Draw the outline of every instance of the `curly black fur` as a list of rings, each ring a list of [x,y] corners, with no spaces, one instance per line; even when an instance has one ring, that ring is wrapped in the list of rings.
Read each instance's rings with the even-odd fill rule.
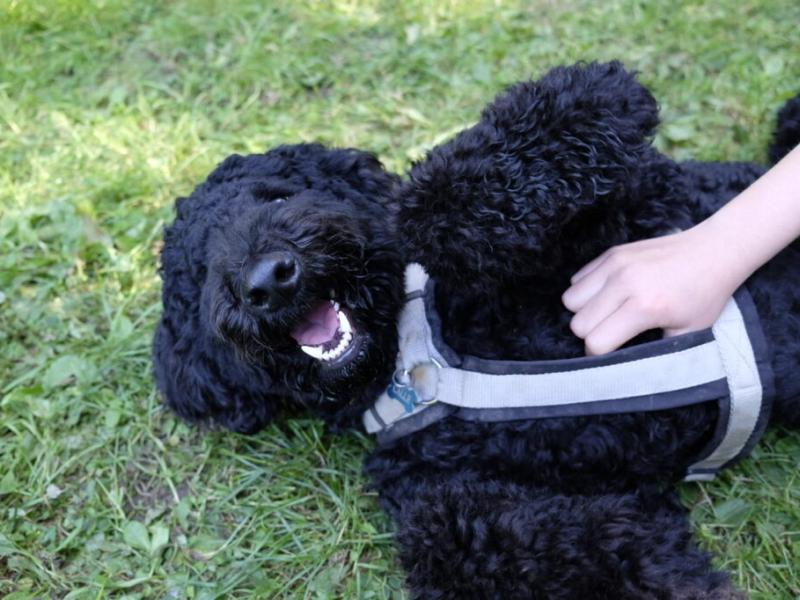
[[[769,158],[772,163],[776,163],[797,145],[800,135],[800,96],[796,96],[788,101],[779,112],[777,119],[777,125],[774,137],[769,149]]]
[[[741,596],[730,588],[723,573],[709,573],[709,554],[696,548],[682,508],[673,496],[649,496],[642,492],[602,495],[564,495],[508,482],[463,482],[460,477],[422,486],[400,516],[397,536],[401,543],[401,559],[420,598],[501,598],[505,599],[594,598],[635,600],[669,598],[733,598]]]
[[[484,110],[479,123],[429,153],[404,182],[386,173],[371,155],[354,150],[329,150],[317,145],[284,146],[259,156],[231,156],[187,199],[177,201],[178,216],[166,232],[163,255],[164,315],[155,338],[155,376],[168,404],[186,419],[218,423],[239,431],[258,431],[280,407],[307,406],[336,427],[351,425],[389,380],[397,349],[395,324],[401,301],[403,264],[411,259],[423,263],[437,282],[437,303],[446,342],[458,352],[489,358],[528,360],[581,356],[583,344],[569,333],[569,315],[559,300],[573,271],[611,245],[659,235],[701,221],[757,178],[764,168],[748,163],[675,163],[649,145],[659,117],[653,96],[617,62],[554,69],[539,81],[513,85]],[[668,490],[708,441],[717,421],[717,404],[711,403],[658,412],[484,423],[449,418],[378,449],[367,459],[365,470],[397,524],[397,537],[412,593],[419,598],[733,598],[739,595],[692,540],[685,511]],[[794,243],[748,281],[768,339],[778,395],[773,417],[790,425],[800,422],[800,246]],[[326,368],[300,351],[288,331],[329,289],[347,306],[361,335],[356,357],[341,368]],[[265,315],[242,302],[241,271],[255,257],[276,248],[293,253],[302,268],[301,286],[291,306]],[[800,140],[799,97],[782,109],[770,157],[775,161]]]

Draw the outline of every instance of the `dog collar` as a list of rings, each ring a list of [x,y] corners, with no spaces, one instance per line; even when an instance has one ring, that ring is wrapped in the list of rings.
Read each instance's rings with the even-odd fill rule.
[[[711,480],[720,469],[747,455],[765,430],[773,393],[773,379],[766,343],[751,297],[744,287],[737,290],[712,328],[626,348],[601,356],[559,360],[525,361],[487,360],[468,355],[460,356],[444,343],[434,301],[434,284],[420,264],[412,263],[405,268],[406,302],[398,321],[399,349],[393,381],[362,417],[367,433],[377,434],[379,442],[384,444],[422,429],[446,417],[493,422],[537,418],[597,415],[662,410],[711,401],[720,402],[719,418],[713,438],[688,469],[686,480]]]

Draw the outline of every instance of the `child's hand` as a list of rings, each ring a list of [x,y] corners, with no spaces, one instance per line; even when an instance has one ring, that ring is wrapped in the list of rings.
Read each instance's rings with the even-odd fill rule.
[[[644,331],[657,328],[665,329],[665,335],[674,335],[710,326],[719,316],[727,300],[740,283],[725,266],[729,257],[713,235],[703,235],[702,228],[667,236],[614,247],[585,266],[571,278],[572,285],[563,295],[564,305],[575,314],[571,322],[571,330],[585,341],[586,353],[592,355],[607,353]]]
[[[797,183],[800,170],[800,145],[753,184],[707,220],[687,231],[668,236],[631,243],[613,248],[585,266],[572,277],[571,286],[562,297],[564,305],[575,314],[571,322],[572,332],[585,340],[587,354],[600,354],[614,350],[638,334],[649,329],[662,328],[668,336],[708,327],[717,319],[729,297],[752,273],[800,234],[800,187]]]

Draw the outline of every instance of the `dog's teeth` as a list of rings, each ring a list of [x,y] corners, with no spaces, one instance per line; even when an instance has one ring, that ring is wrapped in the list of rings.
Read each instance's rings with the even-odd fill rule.
[[[332,360],[339,357],[346,350],[349,345],[350,340],[350,336],[346,335],[341,338],[341,339],[335,348],[328,352],[329,357],[328,360]]]
[[[324,359],[324,352],[320,346],[311,346],[301,345],[301,350],[310,356],[318,360]]]
[[[339,311],[338,313],[340,328],[343,334],[347,334],[352,332],[352,327],[347,316],[343,312]]]
[[[343,311],[342,312],[338,303],[331,299],[330,302],[337,312],[339,323],[339,331],[341,336],[336,346],[328,350],[324,350],[322,345],[318,346],[300,346],[302,351],[314,358],[321,361],[328,362],[332,361],[341,356],[350,346],[354,336],[351,323]]]

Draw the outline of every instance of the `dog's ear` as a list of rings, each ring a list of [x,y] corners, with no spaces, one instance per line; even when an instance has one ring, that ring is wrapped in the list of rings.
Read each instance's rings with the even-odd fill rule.
[[[667,197],[662,187],[669,185],[669,164],[650,145],[650,138],[658,122],[657,107],[652,95],[618,62],[603,64],[593,63],[553,69],[539,81],[518,83],[497,97],[483,112],[480,122],[430,152],[425,160],[413,167],[410,180],[396,196],[400,206],[399,225],[404,238],[411,241],[413,259],[424,262],[434,276],[447,278],[472,286],[473,282],[563,274],[602,249],[599,245],[625,242],[627,224],[651,218],[643,214],[656,209],[662,211],[651,221],[665,223],[664,201],[646,208],[652,198]]]
[[[194,325],[186,321],[175,330],[176,321],[165,315],[157,330],[154,342],[154,370],[156,381],[167,405],[181,417],[191,422],[213,424],[243,433],[253,433],[263,428],[270,420],[274,402],[270,401],[268,390],[270,386],[268,376],[239,359],[230,349],[211,339]]]
[[[191,254],[189,247],[198,252],[197,240],[187,238],[190,232],[201,237],[208,234],[200,227],[187,227],[179,207],[179,218],[165,231],[165,245],[162,251],[163,314],[155,335],[153,351],[155,379],[167,405],[187,421],[217,424],[232,430],[247,433],[258,431],[270,420],[273,407],[278,400],[271,392],[272,384],[268,374],[238,357],[232,349],[219,341],[208,328],[200,314],[201,291],[206,269],[198,266],[204,258]]]

